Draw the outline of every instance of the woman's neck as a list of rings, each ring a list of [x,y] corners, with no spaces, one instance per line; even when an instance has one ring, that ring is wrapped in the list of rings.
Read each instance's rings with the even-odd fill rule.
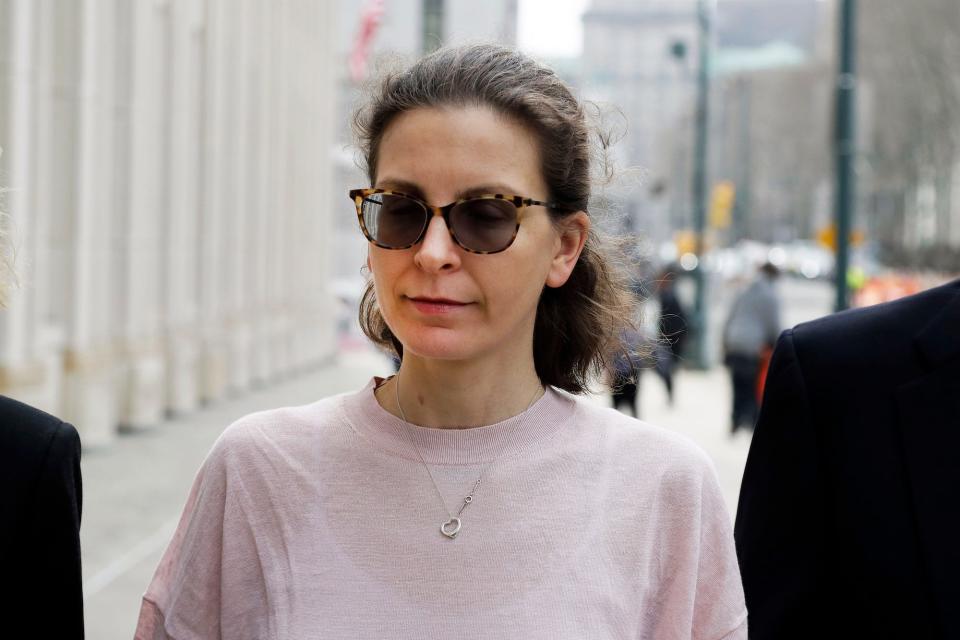
[[[436,428],[467,428],[495,424],[523,412],[541,395],[542,385],[538,377],[531,357],[527,366],[512,367],[508,370],[498,363],[484,361],[467,364],[455,361],[425,360],[409,354],[404,359],[398,374],[378,389],[376,395],[382,407],[397,416],[417,425]]]

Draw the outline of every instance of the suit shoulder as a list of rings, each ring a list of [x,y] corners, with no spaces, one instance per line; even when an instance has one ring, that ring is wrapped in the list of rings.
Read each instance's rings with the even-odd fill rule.
[[[76,429],[71,425],[50,414],[8,397],[0,396],[0,450],[15,450],[19,452],[32,451],[45,452],[54,437],[69,440],[78,440]]]
[[[63,424],[60,419],[50,414],[12,398],[0,395],[0,415],[3,419],[2,424],[12,427],[21,427],[33,430],[45,430],[50,434]]]
[[[794,342],[800,344],[835,345],[839,348],[859,346],[864,340],[872,342],[878,339],[895,340],[912,336],[924,326],[928,320],[953,299],[960,295],[960,280],[893,301],[865,307],[847,310],[797,325],[792,331]]]
[[[12,487],[31,487],[47,464],[58,466],[79,463],[80,441],[75,427],[49,414],[28,405],[0,395],[0,484],[9,489],[9,496],[17,492]]]

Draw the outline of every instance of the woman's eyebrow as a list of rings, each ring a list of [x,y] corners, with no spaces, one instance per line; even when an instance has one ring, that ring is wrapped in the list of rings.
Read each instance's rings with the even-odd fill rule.
[[[399,179],[384,178],[386,179],[376,181],[375,188],[380,188],[399,191],[417,197],[423,198],[423,192],[417,184],[408,181]]]
[[[503,194],[516,195],[517,193],[513,188],[503,184],[483,184],[458,191],[455,195],[455,200],[460,200],[482,195]],[[399,191],[425,200],[424,191],[415,183],[401,179],[393,179],[388,177],[377,181],[376,188],[382,188]],[[447,203],[431,203],[443,205]]]
[[[516,191],[511,187],[501,184],[485,184],[463,190],[456,194],[457,200],[483,195],[503,194],[515,195]]]

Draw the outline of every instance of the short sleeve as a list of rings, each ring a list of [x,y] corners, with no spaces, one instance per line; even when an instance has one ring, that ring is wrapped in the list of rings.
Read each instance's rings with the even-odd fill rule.
[[[747,612],[734,542],[731,520],[726,508],[713,465],[709,463],[705,469],[701,491],[700,553],[693,613],[693,638],[705,640],[747,640]]]
[[[188,640],[226,637],[237,638],[262,638],[270,636],[263,627],[270,617],[265,614],[266,589],[257,555],[253,531],[247,516],[250,506],[242,504],[243,493],[236,475],[243,472],[234,463],[237,437],[228,429],[216,443],[201,467],[193,484],[176,531],[143,598],[135,640]]]
[[[657,480],[659,495],[659,514],[654,524],[659,533],[655,543],[656,570],[653,574],[656,587],[654,599],[645,602],[643,637],[692,640],[745,640],[747,636],[747,612],[735,549],[731,518],[727,510],[712,461],[704,452],[691,443],[674,443],[671,448],[662,447],[668,464]]]

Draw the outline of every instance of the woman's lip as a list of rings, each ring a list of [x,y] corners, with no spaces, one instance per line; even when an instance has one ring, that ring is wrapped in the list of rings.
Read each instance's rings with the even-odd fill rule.
[[[431,304],[461,305],[465,305],[466,303],[448,299],[438,298],[416,297],[410,299],[415,302],[419,302]]]
[[[428,315],[439,315],[448,314],[464,308],[470,304],[444,299],[416,298],[407,298],[419,312]]]

